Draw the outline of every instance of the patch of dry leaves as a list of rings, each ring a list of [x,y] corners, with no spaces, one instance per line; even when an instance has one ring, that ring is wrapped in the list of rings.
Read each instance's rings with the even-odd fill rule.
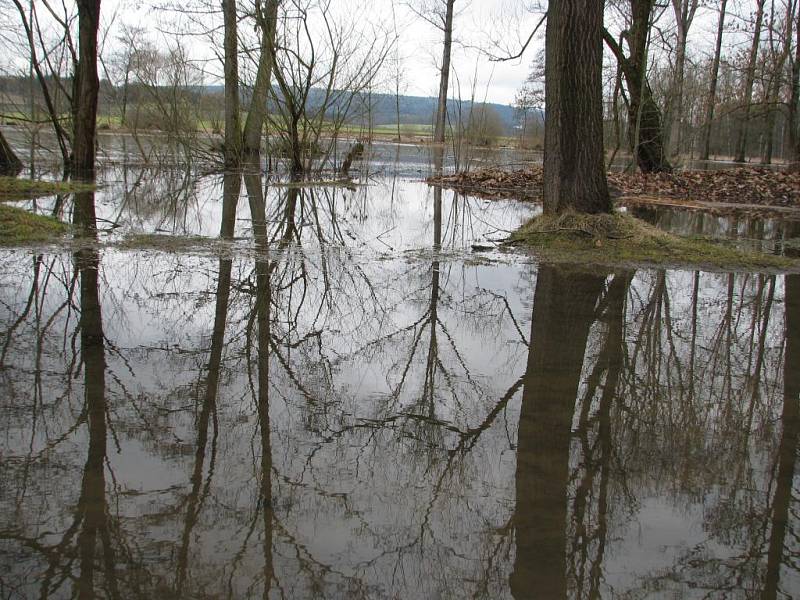
[[[789,172],[763,168],[745,167],[741,168],[707,171],[683,171],[672,174],[648,174],[608,173],[608,180],[613,195],[625,198],[643,196],[709,203],[740,204],[749,204],[762,206],[800,208],[800,172]],[[512,198],[537,201],[541,200],[543,181],[543,170],[538,167],[533,169],[508,171],[496,168],[427,179],[430,183],[458,190],[473,195],[490,198]]]

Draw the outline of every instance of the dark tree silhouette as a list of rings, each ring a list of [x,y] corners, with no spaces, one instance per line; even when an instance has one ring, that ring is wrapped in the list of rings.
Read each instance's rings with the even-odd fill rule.
[[[566,565],[566,530],[571,430],[589,330],[595,318],[595,308],[606,280],[603,275],[564,272],[555,267],[543,266],[538,275],[534,300],[529,353],[519,424],[516,481],[516,505],[513,519],[516,545],[516,558],[511,579],[511,590],[515,598],[567,598]]]

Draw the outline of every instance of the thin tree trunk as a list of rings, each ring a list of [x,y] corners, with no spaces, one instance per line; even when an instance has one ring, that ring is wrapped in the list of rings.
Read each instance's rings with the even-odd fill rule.
[[[440,81],[438,101],[434,134],[434,143],[443,144],[445,139],[445,127],[447,107],[447,101],[449,86],[449,79],[451,56],[454,0],[446,0],[447,4],[444,25],[444,40],[443,55],[440,76]]]
[[[93,179],[95,170],[96,122],[99,85],[97,66],[97,40],[100,12],[100,0],[78,0],[79,30],[79,58],[76,72],[73,99],[74,129],[73,141],[72,174],[79,179]]]
[[[764,164],[772,164],[774,144],[774,133],[780,98],[780,93],[784,79],[783,74],[784,66],[790,55],[793,32],[795,2],[792,0],[786,3],[785,25],[786,29],[780,54],[774,69],[772,82],[769,91],[767,114],[765,149],[763,160]]]
[[[256,19],[262,33],[259,63],[250,107],[244,127],[243,142],[243,153],[250,158],[255,158],[260,155],[261,141],[271,83],[274,58],[274,46],[276,31],[279,0],[265,0],[265,11],[262,7],[261,1],[256,3]]]
[[[745,162],[747,146],[747,132],[750,116],[752,104],[752,95],[755,78],[756,62],[758,55],[758,50],[762,25],[763,21],[765,0],[756,0],[757,8],[755,27],[750,52],[746,74],[744,97],[743,95],[744,113],[739,122],[738,129],[735,155],[734,162]]]
[[[544,211],[548,214],[559,213],[569,209],[590,213],[611,212],[611,204],[606,180],[603,147],[602,98],[602,42],[603,2],[584,3],[578,0],[562,0],[549,7],[546,37],[546,67],[545,90],[546,98],[544,176]]]
[[[710,153],[711,127],[714,117],[720,60],[727,5],[728,0],[721,0],[717,31],[715,52],[712,67],[712,71],[710,87],[707,99],[706,108],[703,137],[703,143],[700,160],[708,160]]]
[[[237,21],[236,0],[222,0],[224,27],[224,75],[225,97],[225,133],[224,154],[226,167],[235,167],[239,165],[241,158],[242,139],[239,94]]]
[[[672,156],[677,156],[680,152],[684,121],[683,104],[685,72],[686,50],[688,34],[698,6],[698,0],[671,0],[676,20],[677,32],[677,37],[675,67],[675,73],[672,84],[670,103],[670,113],[664,122],[669,128],[665,135],[665,142],[668,148],[672,148]]]
[[[792,65],[791,91],[789,105],[788,118],[790,165],[791,169],[796,169],[800,167],[800,135],[798,131],[798,105],[800,102],[800,10],[798,10],[796,15],[795,30],[795,50],[794,61]]]
[[[0,132],[0,175],[5,175],[16,176],[22,169],[22,164],[20,160],[16,155],[13,150],[7,142],[1,131]]]

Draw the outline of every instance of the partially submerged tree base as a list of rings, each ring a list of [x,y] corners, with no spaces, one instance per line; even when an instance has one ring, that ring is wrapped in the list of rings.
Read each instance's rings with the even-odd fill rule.
[[[591,215],[568,211],[561,214],[550,216],[542,215],[531,220],[514,233],[507,243],[530,248],[544,261],[556,263],[579,263],[617,267],[622,266],[653,265],[736,270],[764,269],[800,272],[800,260],[735,249],[706,239],[680,237],[660,230],[638,219],[622,213]]]
[[[19,245],[31,242],[46,242],[59,240],[69,227],[55,218],[32,214],[20,208],[0,204],[0,245]]]

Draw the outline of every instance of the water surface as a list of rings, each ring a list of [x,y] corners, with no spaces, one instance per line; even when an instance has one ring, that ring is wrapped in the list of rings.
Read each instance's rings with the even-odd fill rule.
[[[736,274],[665,270],[615,270],[539,265],[523,254],[471,252],[472,244],[516,227],[534,209],[511,202],[489,203],[427,188],[410,177],[378,177],[354,187],[276,187],[258,176],[192,178],[189,195],[173,196],[147,178],[125,195],[111,185],[96,194],[38,201],[42,212],[57,209],[76,224],[76,250],[1,250],[0,269],[0,590],[3,597],[282,598],[497,598],[790,597],[799,593],[796,460],[800,418],[800,280],[797,275]],[[219,237],[232,241],[221,253],[125,250],[93,242],[130,233]]]

